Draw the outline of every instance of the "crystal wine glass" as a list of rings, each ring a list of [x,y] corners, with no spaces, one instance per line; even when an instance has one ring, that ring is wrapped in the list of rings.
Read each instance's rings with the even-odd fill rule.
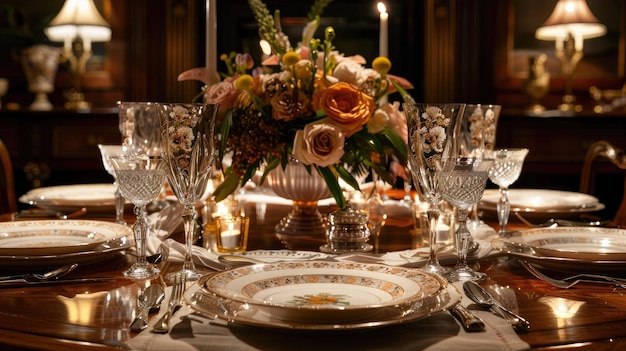
[[[116,223],[125,225],[127,224],[124,218],[124,212],[125,200],[120,191],[114,167],[109,159],[112,156],[119,156],[123,155],[124,150],[124,146],[120,145],[108,145],[98,144],[104,168],[114,179],[114,185],[116,186],[115,195],[115,211],[116,215],[115,220]]]
[[[497,205],[497,211],[499,226],[499,235],[506,235],[506,226],[508,222],[510,209],[510,204],[508,198],[508,187],[512,184],[519,178],[525,158],[530,150],[523,148],[517,148],[515,149],[501,149],[488,151],[484,152],[486,157],[494,159],[494,163],[492,167],[489,171],[489,179],[495,184],[499,186],[500,192],[500,198]]]
[[[186,248],[185,258],[182,270],[186,276],[187,281],[195,281],[202,275],[196,270],[192,257],[193,236],[197,215],[195,204],[205,193],[208,183],[211,179],[211,171],[214,158],[214,139],[215,119],[219,106],[208,104],[164,104],[159,104],[159,112],[163,145],[163,156],[166,167],[169,186],[183,207],[182,215],[184,227]],[[168,275],[166,279],[171,280],[176,272]]]
[[[458,155],[458,135],[465,104],[426,104],[404,103],[404,110],[407,117],[409,152],[409,165],[416,189],[430,205],[427,211],[430,235],[429,246],[429,259],[422,269],[429,272],[442,274],[449,269],[441,266],[436,255],[437,243],[437,224],[440,213],[439,204],[443,198],[438,186],[436,174],[443,169],[444,160]]]
[[[468,157],[480,157],[485,150],[493,150],[495,142],[497,123],[501,109],[501,105],[483,104],[467,104],[464,113],[461,124],[460,139],[460,155]],[[477,228],[480,222],[477,211],[477,202],[470,207],[468,214],[472,228]]]
[[[108,157],[115,170],[120,192],[123,197],[132,202],[137,219],[133,227],[138,260],[129,269],[123,272],[126,277],[134,279],[149,279],[158,275],[161,271],[155,266],[146,261],[146,246],[148,234],[148,227],[146,205],[157,198],[165,180],[165,172],[162,166],[162,159],[157,156],[149,156],[145,154],[137,154],[128,152],[124,155]]]
[[[458,227],[455,233],[458,260],[455,267],[443,275],[451,282],[472,280],[474,281],[484,279],[484,273],[477,272],[468,266],[466,261],[471,235],[466,225],[467,217],[467,212],[470,206],[475,203],[481,198],[485,188],[489,173],[489,170],[493,163],[493,159],[486,159],[478,157],[455,157],[449,159],[446,163],[443,170],[437,173],[438,185],[444,199],[454,206],[458,209],[458,218],[457,216]]]

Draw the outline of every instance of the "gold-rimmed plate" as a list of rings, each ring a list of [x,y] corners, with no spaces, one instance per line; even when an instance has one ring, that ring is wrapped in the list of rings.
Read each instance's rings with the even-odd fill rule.
[[[528,218],[544,218],[557,217],[559,218],[572,217],[585,213],[602,210],[605,206],[595,197],[591,195],[582,193],[556,190],[542,189],[510,189],[508,196],[511,214],[517,212]],[[486,189],[479,203],[479,208],[491,215],[496,215],[497,204],[501,196],[498,189]],[[515,216],[511,215],[511,221]]]
[[[398,306],[390,306],[380,309],[373,313],[364,316],[360,320],[340,321],[324,321],[314,320],[306,321],[285,319],[280,316],[269,314],[262,310],[259,305],[253,305],[239,302],[206,293],[202,287],[204,283],[209,276],[205,276],[199,280],[198,284],[191,287],[185,294],[185,298],[193,310],[213,318],[218,318],[229,322],[268,328],[304,332],[358,331],[368,330],[372,328],[392,325],[420,320],[439,312],[447,310],[460,302],[462,296],[454,286],[448,284],[440,291],[427,300],[417,303]]]
[[[80,184],[43,187],[30,190],[19,198],[20,202],[39,207],[46,210],[68,213],[76,211],[86,207],[88,213],[93,214],[110,213],[115,214],[115,197],[116,185],[103,183],[104,184]],[[128,202],[127,206],[132,206]]]
[[[626,264],[626,230],[614,228],[594,227],[557,227],[553,228],[535,228],[518,231],[514,236],[504,239],[518,244],[528,246],[541,255],[560,258],[569,258],[590,261],[624,261]]]
[[[436,296],[445,289],[446,283],[437,276],[418,269],[372,264],[345,262],[302,261],[263,264],[241,267],[215,274],[202,282],[202,290],[207,294],[249,305],[254,305],[259,312],[268,314],[275,318],[293,322],[347,322],[365,319],[378,313],[381,309],[424,302]]]
[[[132,247],[134,243],[132,229],[127,226],[105,221],[73,220],[42,220],[36,221],[0,222],[0,238],[15,235],[33,236],[27,240],[30,247],[23,247],[15,249],[6,247],[0,248],[0,267],[15,269],[28,269],[73,263],[86,264],[104,260],[121,251]],[[55,241],[52,245],[45,243],[48,235],[55,232],[79,233],[79,236],[84,236],[87,232],[97,234],[98,242],[82,245],[83,238],[79,239],[79,244],[72,240],[63,238],[59,241]],[[36,243],[36,236],[40,239],[41,243]]]

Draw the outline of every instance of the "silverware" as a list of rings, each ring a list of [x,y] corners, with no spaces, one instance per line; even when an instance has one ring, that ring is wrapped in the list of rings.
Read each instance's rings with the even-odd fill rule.
[[[485,330],[485,325],[483,320],[470,311],[468,310],[459,303],[452,308],[450,312],[453,316],[459,320],[465,331],[470,332],[480,332]]]
[[[0,288],[25,287],[29,286],[52,285],[78,284],[85,283],[92,283],[113,282],[117,281],[117,278],[111,277],[97,277],[93,278],[84,278],[68,279],[64,279],[37,281],[29,281],[25,279],[16,279],[0,281]]]
[[[43,219],[45,218],[70,219],[74,219],[83,215],[87,212],[87,208],[83,207],[78,210],[68,214],[61,212],[46,210],[38,210],[40,209],[32,210],[30,209],[21,211],[12,215],[12,221],[21,220]]]
[[[0,277],[0,281],[14,280],[37,281],[43,281],[48,280],[57,279],[67,274],[76,268],[78,265],[77,263],[73,263],[44,273],[32,273],[4,276]]]
[[[137,299],[137,304],[139,311],[136,318],[133,321],[130,326],[131,331],[138,332],[146,328],[148,324],[147,320],[150,311],[159,308],[164,298],[165,294],[163,286],[156,284],[152,284],[145,289],[142,293],[140,293]]]
[[[483,287],[472,281],[468,281],[463,284],[463,289],[467,297],[476,303],[482,308],[491,310],[495,314],[502,317],[504,319],[511,325],[516,332],[524,332],[530,330],[530,323],[525,319],[509,310],[503,306],[488,293]]]
[[[175,313],[182,305],[183,294],[184,294],[186,283],[186,274],[176,274],[174,277],[174,284],[172,289],[172,293],[168,301],[168,310],[162,318],[158,320],[154,326],[151,331],[155,333],[169,333],[169,322],[171,318]]]
[[[559,288],[567,289],[581,282],[601,284],[609,284],[621,287],[626,289],[626,279],[594,274],[575,274],[575,275],[560,279],[550,277],[539,271],[535,266],[524,260],[519,260],[520,263],[533,275],[537,278]]]

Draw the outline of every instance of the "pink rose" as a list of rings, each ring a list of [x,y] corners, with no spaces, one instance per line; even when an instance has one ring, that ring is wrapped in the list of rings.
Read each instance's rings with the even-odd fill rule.
[[[312,123],[305,126],[303,130],[298,130],[295,135],[293,149],[294,156],[301,162],[308,165],[314,164],[319,166],[324,167],[337,163],[344,154],[344,148],[345,138],[339,127],[333,124],[325,123]]]
[[[400,102],[394,101],[393,103],[383,104],[380,108],[386,112],[389,117],[389,128],[401,137],[405,143],[408,143],[408,132],[406,120],[406,117],[403,111],[400,111]]]

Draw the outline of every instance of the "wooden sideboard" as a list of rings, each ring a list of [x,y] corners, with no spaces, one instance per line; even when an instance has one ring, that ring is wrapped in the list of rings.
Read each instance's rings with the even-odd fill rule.
[[[521,110],[503,110],[498,121],[496,147],[526,147],[530,150],[524,164],[522,174],[517,182],[511,188],[539,188],[579,191],[580,175],[585,155],[590,145],[599,140],[606,140],[626,150],[626,111],[604,114],[598,114],[591,111],[571,114],[560,114],[556,111],[549,111],[541,115],[529,114]],[[607,207],[601,214],[611,218],[620,203],[624,189],[624,172],[607,161],[599,159],[594,163],[592,171],[595,180],[590,189]]]
[[[112,182],[112,177],[104,170],[97,144],[120,144],[121,136],[118,126],[118,108],[99,108],[84,112],[61,109],[49,111],[11,110],[0,110],[0,137],[6,145],[11,155],[15,175],[16,193],[18,197],[34,187],[82,183]]]

